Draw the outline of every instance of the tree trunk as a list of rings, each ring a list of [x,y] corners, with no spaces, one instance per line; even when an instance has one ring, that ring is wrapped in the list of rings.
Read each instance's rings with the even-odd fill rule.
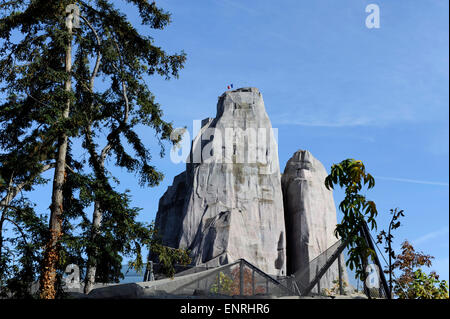
[[[11,183],[10,181],[10,185],[8,188],[7,194],[4,199],[0,202],[0,207],[3,207],[2,212],[0,219],[0,259],[2,258],[3,250],[2,252],[3,244],[3,233],[2,235],[3,230],[3,226],[5,219],[6,215],[7,207],[10,203],[12,201],[12,197],[16,195],[12,193],[15,189],[15,187],[12,192],[11,189]],[[2,272],[5,270],[1,269],[0,269]],[[3,269],[3,265],[1,265]]]
[[[46,246],[40,281],[40,298],[45,299],[54,299],[56,294],[55,283],[56,285],[56,268],[59,258],[59,251],[58,246],[61,235],[63,207],[63,187],[65,180],[65,170],[68,141],[68,137],[66,133],[62,133],[58,140],[58,150],[53,182],[52,199],[50,221],[50,237]],[[70,92],[72,88],[71,74],[72,66],[72,26],[68,24],[69,34],[69,39],[66,51],[65,71],[67,72],[68,77],[65,83],[65,91]],[[68,97],[63,114],[63,120],[69,118],[70,107],[71,103]]]
[[[392,265],[392,256],[391,237],[391,225],[389,226],[388,239],[389,237],[388,244],[389,262],[389,288],[391,296],[392,299],[393,288],[392,277],[392,270],[393,272]],[[392,222],[391,223],[392,225]]]
[[[96,268],[98,255],[98,248],[95,244],[96,237],[98,236],[101,223],[102,219],[102,213],[99,201],[95,199],[91,235],[91,243],[94,243],[94,248],[88,251],[86,278],[85,279],[84,293],[87,294],[92,290],[95,283]],[[88,142],[90,155],[95,164],[94,163],[94,168],[95,174],[97,178],[103,178],[106,153],[102,152],[101,156],[97,156],[95,152],[94,144],[92,143],[90,130],[87,130],[86,134],[86,138]]]
[[[89,152],[94,164],[94,169],[97,179],[105,179],[104,172],[105,160],[112,146],[109,142],[103,149],[99,155],[96,154],[95,147],[92,138],[92,133],[89,125],[85,133]],[[96,268],[98,255],[98,247],[94,246],[94,249],[88,251],[88,261],[84,289],[84,293],[87,294],[91,291],[95,283]],[[98,235],[102,219],[102,213],[98,201],[95,201],[91,236],[91,242],[95,243],[95,240]],[[124,81],[122,81],[122,92],[125,103],[125,109],[123,123],[127,123],[129,108],[129,104],[126,85]],[[97,57],[96,65],[93,72],[90,82],[90,91],[93,93],[95,77],[99,68],[101,59],[100,54]],[[84,20],[94,33],[97,40],[97,44],[100,48],[101,42],[99,36],[95,30],[86,18],[80,17]],[[114,42],[120,59],[120,51],[116,42]],[[121,59],[121,66],[123,64]],[[119,132],[121,128],[119,125]]]
[[[3,230],[3,226],[5,218],[6,208],[4,208],[2,212],[2,214],[0,218],[0,261],[2,258],[2,254],[3,254],[2,250],[3,246],[3,236],[2,234]],[[2,261],[0,264],[0,283],[3,278],[2,277],[4,274],[4,266]]]
[[[88,265],[85,282],[84,293],[87,294],[92,290],[95,283],[96,268],[97,262],[98,251],[98,247],[94,247],[94,249],[88,253]],[[99,232],[99,228],[101,223],[102,217],[102,213],[98,201],[96,201],[94,206],[93,221],[92,225],[91,242],[95,242],[95,240]]]

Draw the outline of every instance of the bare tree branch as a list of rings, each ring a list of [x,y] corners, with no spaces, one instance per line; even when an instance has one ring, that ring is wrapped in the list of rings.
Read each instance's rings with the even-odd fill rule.
[[[113,34],[112,39],[117,51],[119,57],[120,65],[120,71],[114,64],[113,66],[120,75],[121,79],[122,89],[122,93],[125,103],[124,117],[122,123],[114,130],[109,134],[111,135],[116,134],[123,130],[123,126],[125,125],[128,120],[129,114],[129,102],[125,80],[123,79],[124,65],[119,46]],[[104,161],[108,153],[112,147],[111,141],[102,149],[100,157],[102,161]]]
[[[77,174],[70,166],[66,164],[66,168],[71,172],[74,174]]]
[[[50,169],[55,167],[55,163],[50,163],[52,164],[48,164],[44,165],[40,171],[29,179],[19,184],[14,187],[9,187],[6,195],[0,202],[0,207],[8,206],[11,202],[16,196],[23,188],[34,180],[37,176]]]
[[[5,217],[4,220],[9,222],[13,224],[19,231],[20,232],[25,243],[28,245],[28,244],[25,233],[24,232],[22,228],[14,221],[7,217]],[[15,207],[10,207],[13,208],[17,208]]]
[[[80,15],[80,18],[82,18],[84,22],[85,22],[95,35],[98,47],[96,63],[91,76],[90,81],[90,89],[91,93],[93,93],[94,83],[96,77],[100,66],[101,56],[100,49],[101,41],[99,35],[91,24],[85,17]]]

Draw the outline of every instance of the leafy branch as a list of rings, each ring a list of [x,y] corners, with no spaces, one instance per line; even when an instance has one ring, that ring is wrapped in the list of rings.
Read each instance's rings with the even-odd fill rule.
[[[366,172],[364,164],[359,160],[347,159],[337,164],[332,165],[331,172],[325,179],[325,186],[329,189],[333,189],[335,184],[345,188],[345,199],[340,203],[339,208],[343,213],[343,217],[340,223],[336,225],[335,235],[343,241],[348,243],[349,255],[346,263],[351,270],[355,269],[356,276],[363,280],[366,276],[364,266],[366,261],[370,256],[374,256],[375,252],[368,246],[364,238],[359,233],[364,223],[371,225],[371,229],[377,228],[375,219],[378,214],[375,203],[367,199],[360,193],[366,184],[368,189],[375,187],[375,181],[371,174]]]

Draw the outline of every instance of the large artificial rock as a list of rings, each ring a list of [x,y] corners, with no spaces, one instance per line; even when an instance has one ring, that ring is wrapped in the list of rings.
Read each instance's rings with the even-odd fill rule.
[[[271,124],[265,109],[261,93],[255,88],[243,88],[225,92],[218,100],[216,118],[203,120],[200,132],[193,141],[185,172],[175,177],[173,185],[167,190],[160,201],[156,219],[156,225],[164,244],[177,248],[185,248],[190,249],[194,264],[222,265],[242,258],[269,274],[282,275],[286,274],[285,235],[285,228],[283,202],[277,147]]]
[[[338,241],[334,234],[337,223],[336,211],[332,191],[327,189],[324,183],[327,173],[324,167],[309,151],[299,150],[288,161],[282,177],[282,181],[286,226],[286,234],[288,263],[287,268],[288,274],[311,272],[311,276],[305,276],[305,281],[310,280],[318,269],[309,269],[310,262]],[[331,288],[334,280],[338,279],[338,265],[336,261],[320,281],[320,288]],[[327,259],[323,258],[318,264],[314,263],[314,267],[320,267]]]

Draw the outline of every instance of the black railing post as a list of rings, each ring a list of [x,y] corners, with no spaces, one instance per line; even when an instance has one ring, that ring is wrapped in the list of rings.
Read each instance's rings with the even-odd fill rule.
[[[252,295],[255,295],[255,271],[256,270],[252,269]]]
[[[241,296],[244,295],[244,280],[243,265],[243,261],[241,260],[239,264],[240,270],[240,294]]]
[[[382,268],[376,252],[375,247],[370,235],[369,229],[366,222],[364,222],[362,228],[365,235],[366,240],[371,250],[372,249],[375,253],[374,258],[379,271],[379,277],[388,299],[391,299],[391,293]]]
[[[339,282],[339,291],[340,295],[344,295],[343,278],[342,266],[341,261],[342,263],[342,257],[341,253],[338,257],[338,264]]]
[[[341,241],[337,249],[336,250],[329,258],[316,274],[313,280],[309,282],[308,286],[304,289],[302,295],[308,295],[312,290],[318,283],[322,277],[342,252],[347,245],[347,242],[343,242]]]
[[[367,287],[366,282],[367,276],[366,271],[368,264],[367,258],[362,261],[363,265],[363,270],[366,275],[363,280],[362,285],[363,283],[363,289],[368,299],[372,299],[371,292],[370,294],[370,289]],[[364,229],[364,227],[361,227],[360,232],[360,236],[366,240],[367,243],[367,238]]]
[[[217,293],[220,294],[220,272],[218,272],[217,284],[218,290],[217,288]]]

